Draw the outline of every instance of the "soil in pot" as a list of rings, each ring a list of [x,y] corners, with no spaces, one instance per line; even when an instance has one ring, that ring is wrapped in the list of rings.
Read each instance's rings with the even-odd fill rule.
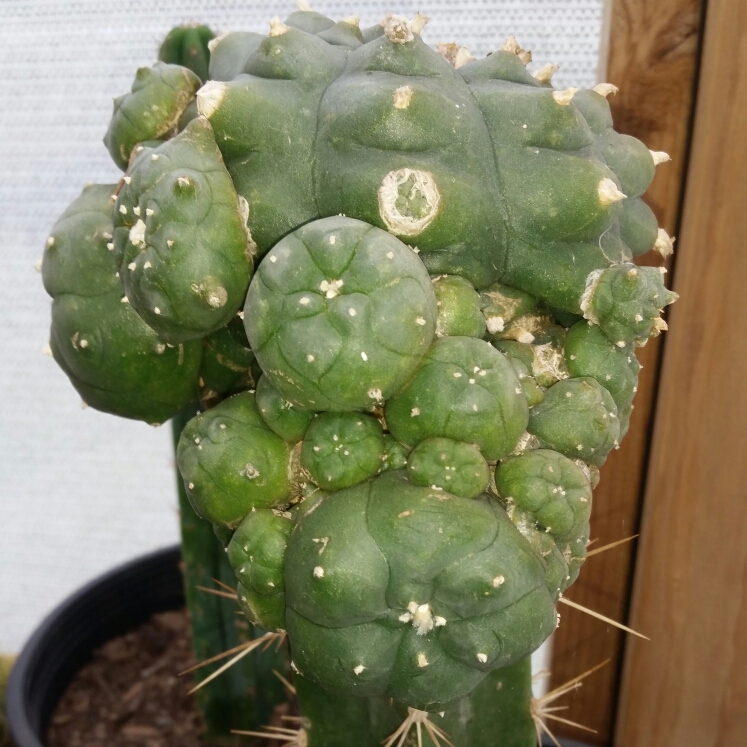
[[[131,632],[108,642],[94,653],[93,660],[78,672],[68,686],[53,714],[47,734],[46,747],[183,747],[203,747],[204,726],[194,696],[187,694],[194,681],[189,675],[180,678],[177,674],[194,665],[190,642],[190,625],[186,610],[158,613],[147,623]],[[240,743],[248,746],[251,742],[245,738]]]

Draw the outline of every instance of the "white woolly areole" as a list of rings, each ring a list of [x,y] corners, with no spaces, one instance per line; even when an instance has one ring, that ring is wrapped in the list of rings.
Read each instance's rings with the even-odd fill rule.
[[[565,360],[562,352],[556,349],[551,343],[533,346],[533,372],[535,376],[544,375],[548,375],[557,380],[569,378],[569,373],[566,367]]]
[[[385,34],[390,41],[394,43],[404,44],[414,40],[414,35],[411,29],[410,24],[406,18],[396,15],[392,15],[385,18],[382,22]]]
[[[486,316],[486,326],[489,333],[493,335],[504,331],[505,327],[505,322],[502,316]]]
[[[391,14],[386,15],[380,24],[384,29],[385,34],[390,41],[394,43],[403,44],[414,41],[415,34],[419,34],[428,22],[430,18],[418,12],[410,22],[402,16]]]
[[[477,59],[473,56],[470,51],[467,47],[460,47],[457,52],[454,61],[454,65],[455,69],[459,69],[464,65]]]
[[[308,1],[309,0],[297,0],[296,4],[299,11],[306,12],[312,12],[312,9]]]
[[[288,31],[288,27],[281,21],[279,17],[274,17],[270,22],[270,30],[269,37],[276,37],[280,36],[284,34]]]
[[[142,219],[139,219],[131,228],[129,232],[129,241],[135,246],[139,246],[145,243],[146,226]]]
[[[552,95],[555,102],[561,105],[568,106],[579,89],[571,87],[561,91],[553,91]]]
[[[507,38],[502,46],[502,50],[510,53],[517,54],[521,48],[520,45],[513,34]]]
[[[649,150],[650,153],[655,165],[659,165],[663,163],[669,162],[671,159],[670,155],[664,151],[657,151]]]
[[[207,45],[210,52],[213,53],[219,44],[228,36],[230,32],[225,32],[210,40]]]
[[[436,218],[441,202],[441,196],[433,176],[430,172],[405,168],[388,172],[384,177],[378,191],[378,202],[380,214],[390,232],[402,236],[414,236],[419,234]],[[421,217],[417,217],[401,214],[397,207],[397,202],[400,197],[399,187],[412,178],[413,184],[408,197],[421,196],[428,207],[427,212]]]
[[[408,605],[409,612],[412,616],[412,624],[416,629],[417,635],[425,635],[433,629],[434,625],[434,619],[429,605],[425,604],[419,605],[415,602],[410,602]]]
[[[613,84],[607,83],[600,83],[596,85],[591,89],[605,98],[611,94],[616,94],[619,90],[619,88]]]
[[[510,35],[503,44],[502,50],[516,55],[524,65],[527,65],[532,59],[531,51],[522,48],[516,39],[514,35]]]
[[[409,106],[412,99],[413,91],[412,86],[406,85],[398,88],[394,91],[393,98],[394,107],[398,109],[407,109]]]
[[[333,281],[324,280],[320,282],[320,290],[325,293],[325,297],[328,299],[332,299],[338,296],[340,288],[343,286],[344,282],[342,279],[331,280]]]
[[[594,293],[604,272],[604,269],[596,269],[589,273],[586,279],[585,288],[579,301],[579,305],[584,318],[596,325],[600,322],[592,310],[592,302]]]
[[[342,22],[354,27],[359,28],[360,24],[360,16],[354,15],[356,16],[351,16],[344,18]]]
[[[429,17],[419,12],[417,12],[410,23],[410,27],[413,32],[414,33],[419,35],[430,20]]]
[[[547,63],[533,73],[533,76],[538,82],[546,84],[551,83],[552,78],[555,73],[559,69],[559,65],[551,63]]]
[[[620,191],[614,181],[608,177],[604,177],[597,185],[597,191],[600,202],[603,206],[608,206],[624,199],[627,197],[624,193]]]
[[[436,52],[445,59],[453,66],[455,65],[456,56],[461,46],[454,42],[438,42],[435,47]]]
[[[225,96],[228,87],[222,81],[209,81],[199,89],[196,94],[197,108],[200,115],[210,119],[220,106]]]
[[[674,237],[670,237],[663,228],[659,228],[657,238],[654,245],[654,249],[664,258],[666,258],[673,254],[674,250]]]

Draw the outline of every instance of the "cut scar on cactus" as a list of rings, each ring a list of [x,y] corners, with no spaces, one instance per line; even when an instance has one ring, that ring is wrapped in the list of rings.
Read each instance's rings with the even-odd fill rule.
[[[530,713],[535,726],[538,746],[542,744],[542,735],[546,734],[557,747],[561,746],[547,724],[547,720],[552,720],[596,734],[596,730],[556,715],[557,711],[564,709],[566,707],[549,706],[559,698],[581,687],[584,679],[606,665],[611,660],[607,659],[578,676],[538,698],[532,697],[530,701]]]

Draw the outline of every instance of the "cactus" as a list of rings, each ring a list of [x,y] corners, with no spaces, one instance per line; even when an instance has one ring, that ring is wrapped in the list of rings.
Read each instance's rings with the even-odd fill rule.
[[[236,577],[238,606],[250,623],[286,641],[303,725],[273,738],[311,747],[411,743],[468,747],[530,747],[547,711],[531,697],[528,657],[558,625],[556,605],[577,577],[586,555],[592,499],[599,468],[627,431],[639,369],[634,349],[667,328],[660,311],[675,300],[658,268],[635,266],[632,258],[654,248],[666,257],[673,245],[641,198],[664,156],[613,130],[606,96],[615,91],[606,83],[586,92],[552,87],[552,64],[528,73],[530,54],[513,39],[480,61],[454,43],[430,49],[419,37],[427,18],[387,16],[379,26],[361,30],[355,17],[333,22],[302,4],[286,21],[272,20],[269,35],[239,32],[214,38],[205,27],[174,29],[162,46],[159,63],[139,71],[131,93],[118,99],[105,143],[124,173],[119,184],[88,187],[55,224],[42,263],[44,286],[54,298],[51,351],[88,404],[105,411],[158,424],[198,400],[203,408],[182,430],[176,456],[187,499],[198,516],[213,525]]]

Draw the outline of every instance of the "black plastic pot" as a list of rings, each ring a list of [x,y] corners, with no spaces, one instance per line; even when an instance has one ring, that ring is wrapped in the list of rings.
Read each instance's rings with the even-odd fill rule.
[[[25,645],[13,668],[6,692],[6,707],[11,736],[15,747],[44,747],[43,736],[55,707],[66,687],[76,672],[92,658],[93,651],[104,643],[133,629],[147,621],[154,613],[177,609],[185,604],[181,573],[179,569],[180,555],[178,546],[158,551],[116,568],[83,587],[65,601],[47,617]],[[562,741],[563,747],[585,747],[576,741]],[[545,747],[551,747],[551,741],[545,741]]]
[[[78,670],[91,659],[93,651],[109,640],[130,631],[147,621],[154,613],[177,609],[184,605],[184,594],[179,566],[180,554],[178,546],[158,551],[116,568],[83,587],[66,600],[47,617],[25,645],[12,670],[6,692],[6,707],[11,737],[15,747],[43,747],[43,736],[55,707],[67,685]]]

